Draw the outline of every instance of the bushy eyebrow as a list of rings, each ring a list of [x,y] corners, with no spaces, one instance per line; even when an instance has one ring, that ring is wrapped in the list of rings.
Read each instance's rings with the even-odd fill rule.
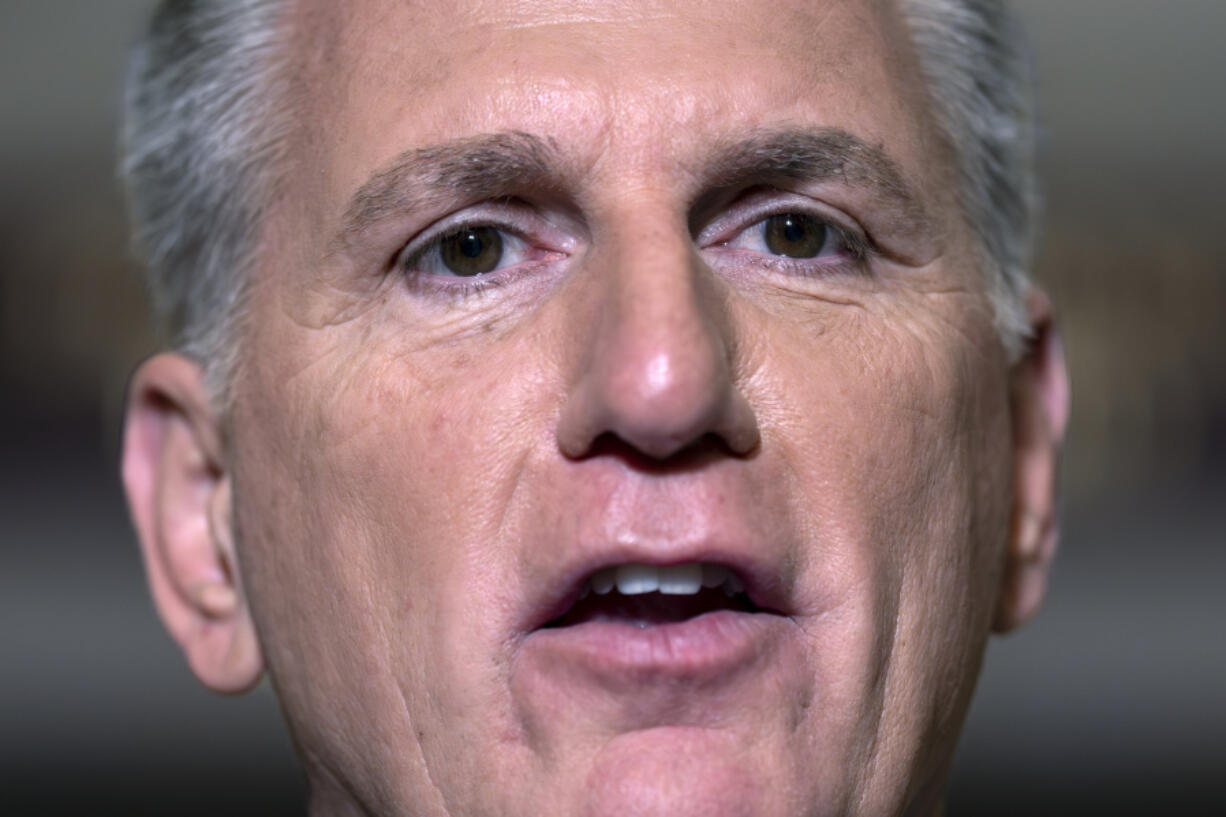
[[[470,137],[406,151],[363,184],[351,197],[342,220],[342,228],[334,245],[347,246],[358,236],[380,221],[420,209],[441,197],[481,200],[506,195],[515,188],[535,187],[549,183],[557,163],[553,148],[544,140],[531,134],[516,131]]]
[[[747,184],[778,179],[809,181],[841,180],[868,193],[878,208],[889,209],[902,217],[904,230],[922,230],[928,225],[928,218],[919,195],[907,182],[901,169],[882,146],[873,145],[843,129],[764,129],[750,133],[747,137],[719,146],[715,158],[705,169],[713,187],[734,188]]]
[[[516,190],[559,187],[562,162],[553,143],[527,132],[511,131],[469,137],[406,151],[369,179],[350,198],[333,248],[350,246],[363,233],[381,221],[427,207],[432,201],[463,199],[475,201],[507,196]],[[743,138],[717,141],[695,170],[709,189],[768,183],[773,179],[805,181],[842,180],[868,191],[879,206],[888,207],[903,217],[906,227],[922,228],[927,220],[918,196],[907,183],[898,165],[883,149],[839,128],[767,129],[753,131]]]

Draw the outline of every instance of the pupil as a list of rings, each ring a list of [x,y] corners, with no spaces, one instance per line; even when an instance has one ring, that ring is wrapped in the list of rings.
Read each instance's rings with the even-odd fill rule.
[[[826,244],[826,226],[810,216],[793,213],[771,216],[765,223],[764,234],[766,246],[773,254],[796,258],[811,258],[817,256]]]
[[[794,218],[788,217],[785,223],[784,230],[785,238],[790,242],[794,243],[799,241],[803,238],[805,233],[802,225]]]
[[[474,232],[468,232],[464,236],[461,242],[461,250],[462,254],[469,258],[477,258],[481,253],[484,248],[483,242]]]
[[[490,227],[463,228],[443,238],[439,246],[441,258],[448,271],[458,276],[474,276],[492,271],[500,264],[502,253],[502,244],[501,235],[497,229]]]

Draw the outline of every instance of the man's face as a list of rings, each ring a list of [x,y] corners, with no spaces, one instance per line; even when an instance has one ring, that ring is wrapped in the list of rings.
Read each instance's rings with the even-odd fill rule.
[[[935,797],[969,696],[997,599],[1010,511],[1011,436],[1007,368],[910,45],[890,2],[602,3],[303,2],[294,38],[297,130],[251,298],[228,444],[241,569],[267,663],[321,803],[359,797],[371,812],[468,815],[731,814],[888,814]],[[631,594],[640,573],[681,594]],[[596,592],[619,566],[623,591]]]

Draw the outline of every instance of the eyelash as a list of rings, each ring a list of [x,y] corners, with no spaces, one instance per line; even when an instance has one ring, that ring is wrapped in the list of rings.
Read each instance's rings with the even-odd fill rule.
[[[753,264],[790,275],[805,277],[819,277],[842,271],[866,272],[866,262],[877,253],[876,244],[860,229],[847,226],[826,213],[799,202],[775,202],[768,206],[753,209],[747,214],[737,216],[735,223],[739,225],[731,237],[724,240],[714,239],[707,246],[736,253],[739,249],[730,244],[753,230],[762,230],[767,221],[776,216],[794,214],[811,218],[826,229],[830,235],[826,240],[835,242],[837,254],[846,256],[834,259],[818,257],[812,258],[798,258],[780,255],[756,253]],[[721,229],[717,234],[730,232]]]
[[[473,218],[452,221],[431,230],[421,238],[413,241],[398,253],[394,266],[407,280],[412,287],[430,295],[437,295],[461,299],[482,294],[490,289],[503,286],[542,263],[538,260],[503,270],[498,270],[466,278],[459,276],[453,278],[432,274],[419,268],[421,261],[431,253],[439,253],[442,240],[462,230],[477,228],[491,228],[528,246],[528,253],[543,251],[535,247],[532,241],[524,237],[520,228],[503,218],[478,216]]]
[[[563,255],[555,251],[543,250],[525,235],[521,228],[504,218],[478,216],[451,221],[429,231],[425,236],[410,243],[397,254],[394,265],[413,288],[425,294],[460,300],[481,295],[491,289],[502,287],[548,262],[538,259],[466,278],[458,276],[451,278],[423,271],[419,265],[428,254],[440,252],[441,241],[461,230],[475,228],[491,228],[526,245],[529,252]],[[860,229],[850,229],[827,215],[802,205],[776,203],[735,219],[740,225],[729,239],[711,242],[705,246],[736,252],[737,248],[730,247],[731,242],[753,230],[760,230],[768,219],[779,215],[796,214],[812,218],[826,229],[840,252],[848,256],[834,261],[756,253],[755,264],[784,274],[805,277],[820,277],[842,269],[863,272],[865,261],[877,251],[873,243]]]

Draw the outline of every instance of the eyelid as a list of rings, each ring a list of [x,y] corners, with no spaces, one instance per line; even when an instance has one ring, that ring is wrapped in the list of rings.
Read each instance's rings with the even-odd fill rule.
[[[530,243],[522,234],[521,227],[509,223],[504,219],[476,216],[449,218],[435,223],[404,245],[397,253],[394,260],[394,268],[405,271],[414,270],[420,261],[428,252],[437,251],[439,243],[442,239],[465,228],[488,227],[499,231],[519,242],[526,244]]]
[[[697,237],[697,243],[704,248],[725,244],[772,216],[795,213],[815,218],[833,230],[839,240],[859,259],[877,252],[876,246],[865,230],[854,220],[836,209],[804,195],[773,189],[768,192],[749,194],[749,203],[736,203],[704,228]]]
[[[466,227],[489,227],[503,233],[504,243],[520,244],[520,252],[530,255],[548,255],[560,258],[573,254],[575,247],[574,229],[566,222],[565,213],[543,212],[530,202],[511,196],[497,199],[478,201],[456,209],[430,223],[397,249],[386,269],[402,272],[423,272],[413,268],[423,256],[438,250],[440,240]],[[500,274],[506,267],[500,267],[480,277],[491,278]],[[555,217],[563,218],[562,226],[555,222]],[[526,261],[520,261],[507,267],[522,265]]]
[[[464,223],[450,230],[432,231],[430,235],[403,248],[398,254],[395,261],[395,266],[398,271],[405,273],[435,275],[439,274],[427,269],[424,262],[430,255],[440,253],[440,240],[467,226],[487,226],[505,233],[508,232],[498,225],[486,223],[478,223],[474,224]]]

